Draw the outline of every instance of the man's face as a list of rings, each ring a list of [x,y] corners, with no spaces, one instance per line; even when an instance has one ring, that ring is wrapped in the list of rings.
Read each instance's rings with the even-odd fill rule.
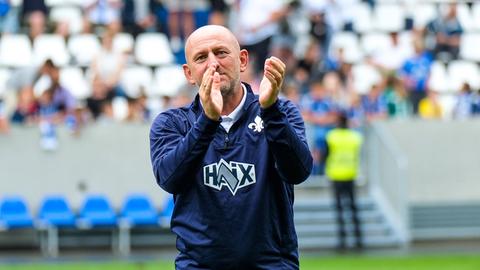
[[[225,29],[213,27],[198,30],[190,37],[186,45],[186,56],[187,64],[183,66],[185,75],[188,81],[193,84],[200,86],[205,72],[210,66],[214,65],[217,67],[216,70],[220,75],[221,92],[223,97],[233,94],[236,87],[238,87],[240,82],[240,73],[246,70],[248,59],[248,53],[244,50],[240,50],[238,44],[232,34]]]

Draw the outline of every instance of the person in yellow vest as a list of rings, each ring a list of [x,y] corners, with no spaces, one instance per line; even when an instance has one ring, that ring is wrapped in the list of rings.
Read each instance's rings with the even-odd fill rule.
[[[357,213],[357,208],[355,198],[355,191],[354,180],[356,179],[359,165],[360,154],[363,138],[361,134],[354,130],[348,128],[348,119],[345,114],[341,114],[338,119],[337,127],[329,132],[326,138],[328,150],[326,161],[326,174],[333,186],[337,216],[339,242],[337,248],[343,251],[346,247],[346,238],[345,221],[342,215],[346,207],[350,208],[354,225],[355,241],[355,247],[361,249],[363,245],[360,224]]]

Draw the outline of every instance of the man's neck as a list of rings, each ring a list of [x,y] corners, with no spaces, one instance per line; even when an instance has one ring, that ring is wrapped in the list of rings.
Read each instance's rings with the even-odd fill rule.
[[[240,84],[232,95],[224,97],[223,98],[223,102],[224,102],[222,111],[221,115],[228,115],[235,110],[235,109],[240,103],[245,93],[243,92],[245,91],[242,84]]]

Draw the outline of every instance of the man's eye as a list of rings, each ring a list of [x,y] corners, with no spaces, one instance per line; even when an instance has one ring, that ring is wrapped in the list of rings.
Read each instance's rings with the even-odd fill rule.
[[[206,56],[205,55],[201,55],[197,57],[196,57],[195,61],[200,62],[198,61],[202,61],[206,59]]]

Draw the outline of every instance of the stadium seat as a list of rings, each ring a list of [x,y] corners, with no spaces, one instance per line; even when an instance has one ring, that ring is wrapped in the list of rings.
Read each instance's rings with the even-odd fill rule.
[[[143,33],[138,35],[136,41],[134,50],[134,54],[136,59],[140,64],[150,66],[156,66],[173,63],[174,57],[172,52],[167,38],[164,34],[160,33]]]
[[[334,34],[331,41],[330,50],[330,54],[334,56],[338,49],[343,48],[344,52],[344,56],[346,61],[351,63],[355,63],[361,61],[363,57],[362,50],[356,34],[349,32],[339,32]]]
[[[12,34],[10,35],[3,35],[0,41],[0,65],[4,66],[13,67],[21,67],[30,66],[32,63],[32,47],[30,41],[26,35],[20,34]]]
[[[370,8],[367,3],[357,3],[354,8],[352,8],[353,15],[352,18],[355,31],[356,31],[363,34],[372,31],[373,27],[372,17],[372,13]]]
[[[449,85],[448,83],[450,89],[455,92],[458,92],[463,84],[464,82],[468,83],[474,89],[478,89],[480,86],[480,72],[478,66],[474,62],[460,60],[456,60],[449,63],[447,70],[448,71]]]
[[[373,24],[375,29],[379,31],[390,32],[398,32],[404,29],[405,23],[405,12],[404,8],[400,5],[396,4],[378,4],[375,8],[373,15]]]
[[[23,198],[18,196],[9,196],[3,198],[0,202],[0,227],[3,227],[7,229],[26,228],[33,228],[33,220],[31,215],[28,210],[27,205]]]
[[[169,195],[168,195],[167,199],[166,199],[162,210],[160,213],[160,217],[161,225],[164,227],[169,227],[174,208],[174,203],[173,196]]]
[[[74,67],[70,66],[71,67],[65,67],[60,70],[60,82],[65,88],[69,90],[74,97],[79,100],[85,99],[91,95],[91,88],[83,73],[82,69],[78,67]]]
[[[392,44],[390,37],[387,33],[371,32],[372,33],[367,33],[362,36],[360,40],[361,46],[363,50],[363,52],[367,55],[372,55],[376,53],[376,52],[380,52],[390,47]]]
[[[480,62],[480,51],[478,48],[478,44],[480,44],[480,34],[478,33],[465,33],[461,36],[460,51],[460,55],[462,59],[478,62]]]
[[[135,41],[131,34],[127,33],[119,33],[114,36],[112,43],[113,42],[112,47],[113,45],[113,51],[117,52],[126,53],[132,53],[134,48]]]
[[[79,213],[78,226],[81,228],[106,227],[112,227],[117,225],[117,218],[116,214],[107,198],[102,195],[91,195],[87,196],[81,209]]]
[[[52,34],[43,34],[34,39],[33,50],[33,60],[35,65],[41,65],[45,60],[50,59],[58,66],[65,66],[69,64],[70,58],[64,39],[60,35]]]
[[[142,88],[143,88],[145,94],[148,92],[153,80],[153,75],[151,69],[147,67],[143,66],[128,66],[123,72],[121,76],[120,82],[125,92],[128,97],[136,98],[140,96]]]
[[[60,195],[50,196],[45,197],[39,209],[38,218],[41,227],[46,227],[50,226],[59,227],[74,227],[76,223],[75,216],[69,205],[64,197]]]
[[[358,94],[365,94],[369,92],[372,86],[380,82],[381,80],[381,76],[379,72],[373,66],[366,64],[358,64],[353,66],[352,70],[354,83],[354,88]]]
[[[474,27],[476,31],[480,30],[480,3],[476,2],[478,3],[474,3],[472,7],[472,16],[473,20],[472,22]]]
[[[413,14],[414,26],[417,28],[422,28],[426,26],[427,24],[438,16],[438,11],[434,4],[430,3],[417,3],[414,9],[413,10]]]
[[[153,86],[150,90],[150,96],[175,96],[181,88],[185,86],[187,82],[184,75],[182,67],[179,65],[172,65],[168,66],[156,68],[154,75],[154,79]]]
[[[124,204],[121,211],[121,217],[122,223],[130,225],[128,227],[147,225],[159,225],[159,216],[156,210],[150,200],[146,195],[140,194],[133,194],[128,196],[125,200]]]
[[[113,118],[118,121],[122,121],[126,119],[128,116],[129,111],[128,102],[126,98],[125,97],[117,96],[112,99],[112,104]]]
[[[475,31],[474,23],[474,19],[471,11],[467,5],[462,3],[458,3],[457,6],[457,17],[465,32]]]
[[[7,81],[9,80],[12,73],[9,69],[5,68],[0,68],[0,98],[2,98],[4,94],[8,90]]]
[[[450,91],[448,80],[448,75],[446,69],[445,64],[439,61],[436,61],[432,63],[430,71],[430,75],[428,81],[428,85],[429,89],[431,89],[440,93],[444,93]]]
[[[69,29],[69,34],[77,34],[81,32],[83,27],[83,21],[82,12],[81,8],[73,6],[55,6],[51,8],[49,13],[49,17],[51,21],[57,23],[64,22],[68,23]],[[63,2],[62,0],[59,1]]]
[[[93,59],[99,52],[101,48],[100,42],[97,36],[93,34],[78,34],[70,37],[68,41],[68,49],[73,57],[74,59],[74,63],[83,67],[89,66]]]

